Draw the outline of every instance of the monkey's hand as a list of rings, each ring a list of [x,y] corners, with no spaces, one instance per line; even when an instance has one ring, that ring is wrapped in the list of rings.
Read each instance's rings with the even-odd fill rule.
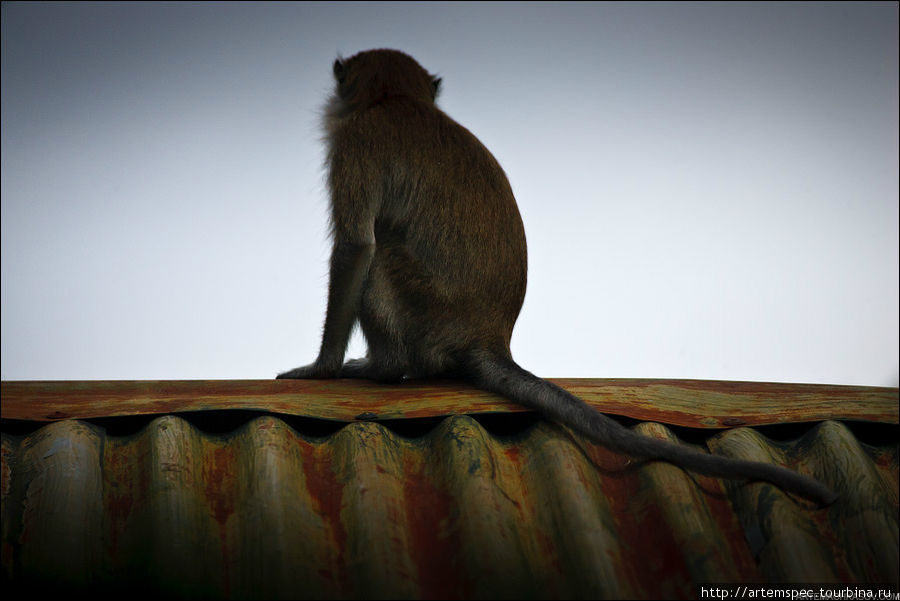
[[[329,379],[338,377],[340,374],[340,366],[333,368],[318,362],[305,366],[296,368],[292,370],[279,374],[275,379]]]

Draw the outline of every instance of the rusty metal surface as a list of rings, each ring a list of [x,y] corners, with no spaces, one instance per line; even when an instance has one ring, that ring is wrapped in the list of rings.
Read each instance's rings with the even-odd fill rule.
[[[836,505],[820,510],[765,483],[740,484],[693,476],[666,463],[637,464],[544,421],[516,433],[495,432],[470,416],[450,416],[419,436],[404,436],[380,423],[353,422],[328,435],[316,437],[294,429],[276,416],[255,417],[224,434],[207,433],[179,416],[148,418],[142,429],[122,436],[110,435],[99,422],[57,421],[21,435],[2,434],[2,570],[5,584],[57,584],[64,591],[139,591],[165,597],[267,598],[694,598],[698,582],[898,582],[898,428],[883,425],[867,444],[854,432],[866,429],[831,420],[808,426],[785,442],[772,440],[750,427],[717,433],[705,442],[716,453],[785,464],[821,479],[842,494]],[[675,439],[672,431],[656,423],[639,423],[636,429],[648,435]]]
[[[352,380],[236,380],[228,381],[153,381],[1,382],[2,418],[10,419],[48,421],[134,415],[146,415],[214,409],[249,409],[351,422],[361,414],[372,414],[381,419],[415,418],[432,416],[523,411],[527,410],[498,396],[456,383],[413,381],[391,386],[368,381]],[[779,423],[814,422],[832,419],[898,423],[898,392],[896,388],[687,380],[581,379],[553,379],[557,383],[605,413],[696,428],[716,428]]]

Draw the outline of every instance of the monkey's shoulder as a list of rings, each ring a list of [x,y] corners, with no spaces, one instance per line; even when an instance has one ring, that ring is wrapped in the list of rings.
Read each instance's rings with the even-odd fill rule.
[[[344,121],[330,136],[332,166],[346,158],[367,169],[382,169],[395,167],[399,164],[426,171],[434,169],[445,170],[454,165],[461,171],[478,172],[485,183],[491,181],[494,187],[508,188],[506,176],[495,157],[472,132],[449,116],[433,103],[403,96],[389,97],[360,110]]]

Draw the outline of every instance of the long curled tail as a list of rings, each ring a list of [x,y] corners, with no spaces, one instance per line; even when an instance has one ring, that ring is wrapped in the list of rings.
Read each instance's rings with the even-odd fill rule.
[[[661,459],[678,465],[688,470],[716,477],[767,481],[783,489],[817,501],[820,505],[831,505],[839,496],[816,480],[786,468],[765,463],[730,458],[699,452],[688,447],[645,436],[625,427],[593,408],[577,397],[557,386],[532,374],[515,363],[511,358],[484,351],[472,352],[467,360],[468,373],[474,384],[480,388],[497,393],[523,405],[532,407],[551,419],[566,425],[596,442],[614,450],[633,456],[648,459]]]

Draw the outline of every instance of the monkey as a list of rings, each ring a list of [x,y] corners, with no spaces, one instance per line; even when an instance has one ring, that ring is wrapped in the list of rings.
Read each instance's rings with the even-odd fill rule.
[[[692,471],[716,477],[766,481],[827,506],[838,496],[818,481],[784,467],[714,455],[639,434],[598,411],[574,395],[520,367],[512,358],[509,342],[526,293],[527,249],[523,223],[508,178],[495,158],[471,132],[444,113],[436,103],[443,79],[427,72],[414,58],[398,50],[379,49],[361,52],[348,59],[338,58],[333,64],[335,87],[323,111],[326,148],[327,186],[330,197],[330,236],[332,241],[326,314],[319,354],[313,363],[277,375],[289,379],[360,378],[397,383],[406,378],[458,379],[531,408],[610,449],[644,460],[663,460]],[[358,323],[368,345],[365,358],[344,361],[349,336]]]

